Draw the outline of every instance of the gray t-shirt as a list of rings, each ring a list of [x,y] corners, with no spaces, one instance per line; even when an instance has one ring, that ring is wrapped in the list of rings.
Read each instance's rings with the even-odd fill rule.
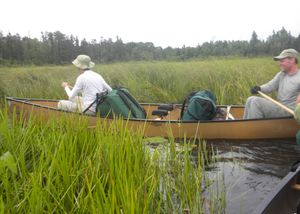
[[[281,103],[292,109],[294,109],[296,104],[296,99],[300,92],[300,70],[298,70],[295,74],[291,75],[289,75],[286,73],[282,71],[278,72],[272,80],[265,84],[261,86],[261,91],[265,93],[270,93],[273,91],[277,91],[277,100]]]

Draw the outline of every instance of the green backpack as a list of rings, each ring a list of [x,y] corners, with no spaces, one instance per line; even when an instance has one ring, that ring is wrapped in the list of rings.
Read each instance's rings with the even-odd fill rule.
[[[129,92],[127,89],[123,88],[116,88],[109,92],[107,92],[103,94],[97,94],[97,96],[96,113],[100,115],[100,117],[105,117],[110,118],[119,117],[128,118],[145,119],[146,117],[146,113],[144,109]]]
[[[185,100],[182,106],[181,117],[182,120],[209,120],[213,119],[216,115],[217,112],[216,99],[215,95],[210,91],[206,90],[201,90],[203,91],[194,92],[189,95]]]

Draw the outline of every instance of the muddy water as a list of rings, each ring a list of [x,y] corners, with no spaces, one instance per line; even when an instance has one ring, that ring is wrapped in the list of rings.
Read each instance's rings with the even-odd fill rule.
[[[296,160],[300,159],[300,146],[296,145],[295,141],[291,140],[273,140],[271,141],[254,141],[224,142],[226,141],[210,142],[207,143],[209,147],[213,146],[214,150],[218,150],[219,158],[215,166],[209,173],[213,174],[218,173],[224,174],[223,178],[225,183],[226,197],[226,213],[230,214],[241,213],[251,213],[266,196],[281,180],[289,171],[290,167]]]

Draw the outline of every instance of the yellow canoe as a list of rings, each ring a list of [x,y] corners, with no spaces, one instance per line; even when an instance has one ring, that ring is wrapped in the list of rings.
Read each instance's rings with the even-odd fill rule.
[[[242,119],[244,108],[243,106],[231,106],[230,113],[234,116],[235,120],[221,120],[199,121],[180,121],[181,104],[173,104],[174,109],[164,118],[158,118],[154,115],[152,115],[152,111],[156,110],[160,104],[143,103],[145,104],[141,104],[147,112],[147,119],[128,119],[127,124],[126,122],[127,127],[133,130],[143,130],[144,136],[149,137],[157,136],[164,137],[184,138],[211,139],[274,139],[295,138],[296,134],[300,127],[293,117],[276,118],[266,119],[252,119],[248,120]],[[22,117],[27,118],[31,115],[36,116],[45,121],[49,120],[49,118],[58,118],[67,113],[66,112],[56,108],[58,100],[31,99],[7,97],[6,99],[11,111],[15,110],[18,113],[22,112]],[[91,128],[96,126],[98,120],[104,120],[104,118],[79,114],[79,113],[68,113],[67,114],[80,116],[88,118],[89,127]],[[114,119],[105,118],[107,124],[114,122]]]

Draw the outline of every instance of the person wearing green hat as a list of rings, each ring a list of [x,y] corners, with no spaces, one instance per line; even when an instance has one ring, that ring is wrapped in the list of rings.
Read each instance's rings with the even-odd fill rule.
[[[251,90],[252,95],[258,94],[258,91],[265,93],[277,92],[277,99],[280,103],[293,110],[294,110],[296,104],[300,102],[300,74],[298,66],[298,61],[299,53],[294,49],[285,49],[277,56],[272,58],[279,63],[280,70],[275,76],[272,80],[260,86],[254,86]],[[244,119],[266,118],[292,116],[286,111],[270,101],[264,98],[255,96],[251,96],[246,100],[244,115]]]
[[[78,68],[80,74],[77,78],[75,84],[73,88],[66,82],[62,82],[62,86],[65,90],[68,96],[69,100],[60,100],[58,103],[58,108],[63,110],[82,113],[83,112],[92,115],[96,114],[96,104],[95,102],[97,93],[102,93],[106,91],[111,91],[112,89],[106,82],[101,75],[91,70],[92,67],[94,67],[95,63],[91,61],[90,57],[86,55],[78,55],[76,59],[72,62],[74,66]],[[80,92],[82,96],[79,96]]]

